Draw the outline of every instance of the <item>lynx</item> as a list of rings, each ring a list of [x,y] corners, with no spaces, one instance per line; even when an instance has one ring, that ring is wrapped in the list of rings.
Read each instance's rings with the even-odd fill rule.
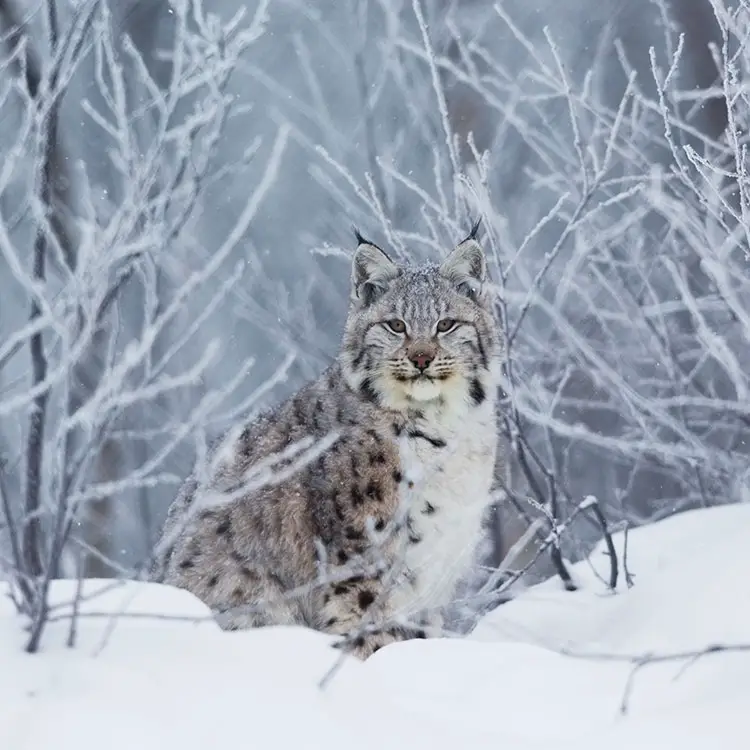
[[[491,497],[493,470],[497,459],[496,396],[502,345],[487,284],[486,262],[475,226],[440,265],[396,265],[383,250],[356,232],[358,244],[353,258],[350,305],[339,355],[329,368],[284,403],[226,434],[209,458],[209,470],[187,479],[169,510],[152,571],[152,579],[189,590],[211,608],[221,628],[230,630],[278,624],[297,624],[346,637],[337,644],[363,659],[390,642],[441,634],[441,613],[472,565]]]

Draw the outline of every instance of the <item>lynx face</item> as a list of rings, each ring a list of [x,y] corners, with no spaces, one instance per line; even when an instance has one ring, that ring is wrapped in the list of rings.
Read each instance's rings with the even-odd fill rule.
[[[486,262],[481,248],[471,235],[457,247],[440,266],[399,267],[380,248],[362,240],[354,256],[352,279],[352,301],[344,338],[343,358],[349,383],[383,406],[401,409],[424,402],[480,403],[490,387],[499,351],[498,333],[490,303],[482,287],[486,277]]]

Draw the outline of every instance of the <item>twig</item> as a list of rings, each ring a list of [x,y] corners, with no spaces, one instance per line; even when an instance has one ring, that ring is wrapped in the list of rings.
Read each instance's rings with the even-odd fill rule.
[[[653,665],[682,661],[686,661],[692,664],[699,659],[709,655],[723,653],[750,653],[750,643],[740,643],[738,644],[713,644],[701,649],[661,654],[648,653],[635,655],[576,651],[569,649],[560,649],[559,652],[563,655],[578,659],[625,663],[630,663],[634,665],[627,679],[620,707],[620,713],[626,715],[634,687],[634,682],[638,672],[643,668]]]
[[[609,587],[612,591],[616,591],[619,572],[617,554],[613,540],[605,517],[602,511],[598,501],[595,497],[589,495],[584,502],[587,509],[591,510],[601,529],[605,542],[610,563],[610,568]]]
[[[627,521],[624,529],[623,568],[627,587],[630,588],[634,585],[634,580],[629,570],[628,563],[628,546],[630,525]]]
[[[83,591],[83,573],[84,573],[82,561],[83,556],[81,548],[79,549],[76,558],[76,588],[72,605],[72,610],[67,641],[67,646],[72,649],[76,644],[80,611],[81,599]]]
[[[34,594],[31,582],[27,575],[18,534],[18,528],[11,507],[5,480],[5,460],[0,456],[0,502],[5,520],[11,550],[13,570],[21,593],[23,606],[26,612],[31,612],[34,600]]]

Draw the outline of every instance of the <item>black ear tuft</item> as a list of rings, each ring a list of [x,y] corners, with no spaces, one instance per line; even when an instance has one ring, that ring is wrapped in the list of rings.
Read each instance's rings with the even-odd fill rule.
[[[479,228],[482,220],[481,214],[477,219],[472,226],[469,234],[466,239],[470,239],[477,240]]]
[[[365,239],[357,227],[353,225],[352,228],[353,231],[358,244],[374,244]]]

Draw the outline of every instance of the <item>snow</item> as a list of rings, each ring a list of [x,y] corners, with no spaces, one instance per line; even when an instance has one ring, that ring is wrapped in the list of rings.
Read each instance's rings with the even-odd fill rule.
[[[52,622],[37,655],[24,654],[22,625],[7,598],[0,599],[0,747],[4,750],[193,749],[240,745],[265,748],[416,748],[571,749],[584,750],[748,748],[747,712],[750,707],[750,653],[729,652],[642,666],[631,680],[635,660],[649,653],[661,655],[703,650],[712,644],[750,644],[750,505],[737,505],[688,512],[629,533],[627,562],[636,584],[609,594],[604,583],[609,565],[602,545],[572,570],[582,590],[570,594],[554,579],[525,590],[517,599],[488,614],[468,638],[415,641],[386,647],[364,664],[348,658],[323,690],[318,684],[338,658],[330,637],[300,628],[271,628],[230,633],[220,632],[201,603],[185,592],[161,585],[86,581],[76,648],[66,648],[69,620]],[[64,580],[53,585],[55,615],[64,614],[75,584]],[[614,541],[621,554],[624,538],[617,534]]]

